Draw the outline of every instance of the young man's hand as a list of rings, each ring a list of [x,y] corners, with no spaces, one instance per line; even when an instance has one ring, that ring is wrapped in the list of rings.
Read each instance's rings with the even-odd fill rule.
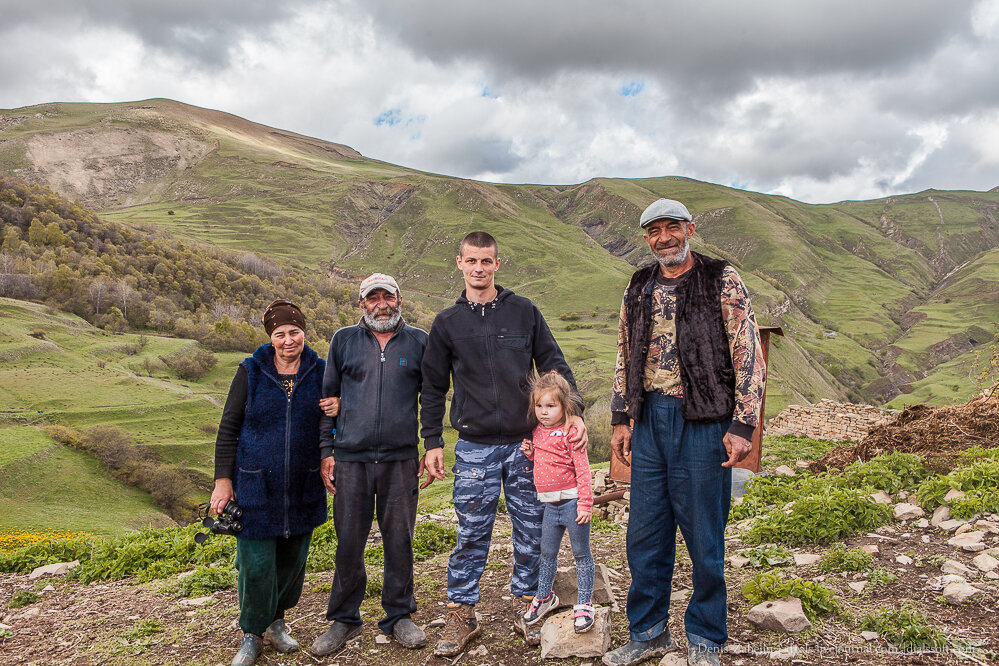
[[[575,434],[569,434],[568,441],[572,444],[575,450],[585,450],[588,444],[588,435],[585,423],[581,417],[576,415],[568,417],[566,424],[567,431],[575,428]]]
[[[417,476],[418,478],[422,476],[425,469],[427,476],[426,481],[420,484],[419,488],[424,489],[430,485],[436,479],[443,479],[445,475],[444,466],[443,447],[429,449],[420,461]]]
[[[613,426],[611,445],[613,455],[623,464],[627,467],[630,467],[630,463],[627,458],[630,454],[631,450],[632,428],[626,424],[618,424]]]
[[[578,524],[585,524],[590,522],[592,515],[592,511],[577,510],[577,517],[575,521]]]
[[[525,438],[522,442],[520,449],[528,459],[533,460],[534,454],[533,441]]]

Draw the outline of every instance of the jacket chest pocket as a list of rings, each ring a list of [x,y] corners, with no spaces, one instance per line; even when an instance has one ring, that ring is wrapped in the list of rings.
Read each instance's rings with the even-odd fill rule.
[[[527,334],[514,333],[512,334],[500,334],[496,336],[496,343],[498,347],[505,349],[520,351],[527,351],[530,339]]]

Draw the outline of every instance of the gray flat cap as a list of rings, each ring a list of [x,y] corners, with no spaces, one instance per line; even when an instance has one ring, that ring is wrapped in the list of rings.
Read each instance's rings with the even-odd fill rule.
[[[643,229],[652,222],[661,219],[671,219],[691,221],[692,217],[686,207],[681,202],[665,198],[661,198],[650,205],[642,214],[640,220],[640,225]]]

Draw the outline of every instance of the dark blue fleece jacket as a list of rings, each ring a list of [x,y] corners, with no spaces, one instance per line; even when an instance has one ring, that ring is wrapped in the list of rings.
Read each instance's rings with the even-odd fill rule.
[[[321,394],[325,363],[308,345],[304,348],[290,399],[275,370],[273,345],[269,343],[260,347],[241,364],[247,373],[248,385],[245,413],[237,447],[234,486],[237,502],[243,511],[243,528],[237,538],[261,539],[303,534],[326,521],[327,514],[325,491],[320,476],[320,418],[322,414],[318,404]]]

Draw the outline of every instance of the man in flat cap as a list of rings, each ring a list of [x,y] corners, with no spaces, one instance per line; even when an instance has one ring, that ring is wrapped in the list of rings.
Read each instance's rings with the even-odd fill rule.
[[[676,529],[679,525],[692,563],[693,590],[684,618],[689,664],[704,665],[719,664],[718,654],[728,637],[724,559],[724,530],[731,501],[731,468],[750,452],[752,434],[759,421],[765,371],[757,325],[745,286],[729,263],[690,251],[689,242],[696,226],[685,206],[676,200],[660,199],[645,209],[639,221],[656,262],[635,272],[624,294],[619,328],[618,353],[612,393],[612,453],[632,470],[627,552],[632,579],[627,605],[631,641],[602,657],[606,666],[629,666],[676,649],[667,624],[676,547]]]
[[[422,380],[421,364],[428,337],[426,331],[406,325],[401,316],[401,294],[394,278],[377,272],[360,282],[359,306],[363,314],[359,324],[339,329],[331,339],[323,385],[324,409],[321,476],[327,488],[334,495],[333,518],[338,540],[335,559],[335,572],[326,618],[334,624],[313,642],[312,652],[321,656],[335,652],[362,630],[360,610],[367,582],[363,554],[375,512],[385,548],[381,602],[385,615],[378,627],[406,648],[422,648],[427,638],[409,617],[415,610],[412,543],[418,503],[418,397]],[[333,442],[328,442],[328,432],[334,431]]]

